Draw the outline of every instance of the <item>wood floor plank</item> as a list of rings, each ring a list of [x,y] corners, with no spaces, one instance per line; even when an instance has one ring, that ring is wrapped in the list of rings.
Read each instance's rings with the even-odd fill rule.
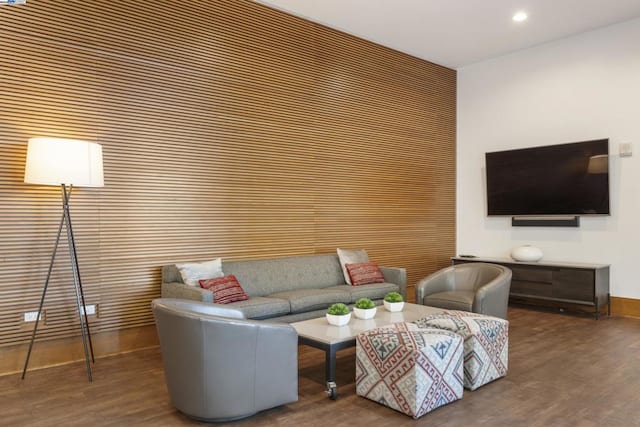
[[[232,424],[236,426],[293,425],[318,426],[348,426],[383,425],[406,426],[603,426],[640,426],[640,406],[638,402],[638,386],[640,379],[640,319],[617,317],[606,318],[596,321],[591,317],[515,307],[509,307],[510,333],[509,376],[472,392],[466,391],[462,400],[441,408],[417,421],[356,395],[354,382],[355,352],[351,349],[340,352],[337,360],[338,401],[329,401],[323,393],[324,356],[321,351],[301,346],[299,362],[299,401]],[[19,375],[0,377],[0,425],[23,426],[59,425],[72,426],[162,426],[205,425],[182,415],[171,406],[167,393],[159,349],[156,348],[97,360],[94,369],[94,383],[88,385],[83,364],[79,363],[29,372],[26,381],[21,381]]]

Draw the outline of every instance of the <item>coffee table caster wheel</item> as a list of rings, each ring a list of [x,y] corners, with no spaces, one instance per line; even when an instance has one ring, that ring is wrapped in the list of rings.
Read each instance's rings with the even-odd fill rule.
[[[331,400],[336,400],[337,398],[337,387],[335,382],[328,382],[327,385],[327,390],[326,392]]]

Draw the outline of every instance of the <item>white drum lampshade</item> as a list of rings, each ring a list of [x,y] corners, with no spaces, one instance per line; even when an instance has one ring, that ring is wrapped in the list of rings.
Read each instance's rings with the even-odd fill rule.
[[[77,140],[53,138],[31,138],[28,142],[28,146],[24,180],[25,183],[45,185],[72,185],[76,187],[104,187],[102,149],[100,144]]]

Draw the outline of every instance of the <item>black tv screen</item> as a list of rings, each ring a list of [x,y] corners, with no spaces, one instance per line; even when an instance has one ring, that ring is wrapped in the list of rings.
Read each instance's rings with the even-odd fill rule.
[[[608,139],[581,142],[486,153],[486,171],[488,216],[505,215],[586,215],[610,215],[609,202],[609,174]]]

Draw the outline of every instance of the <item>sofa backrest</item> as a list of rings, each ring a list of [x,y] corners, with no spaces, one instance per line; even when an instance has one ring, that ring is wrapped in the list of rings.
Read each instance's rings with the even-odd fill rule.
[[[223,261],[222,268],[225,275],[235,275],[248,296],[262,296],[284,291],[314,288],[320,288],[346,284],[337,254],[322,255],[300,256],[283,258],[256,260],[234,261]],[[163,282],[183,282],[175,265],[162,267]]]

